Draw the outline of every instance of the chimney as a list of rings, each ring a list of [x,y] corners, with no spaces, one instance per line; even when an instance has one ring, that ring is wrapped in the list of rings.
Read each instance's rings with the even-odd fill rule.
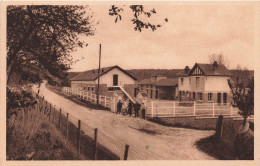
[[[218,62],[216,61],[214,61],[213,66],[216,68],[218,68]]]
[[[186,75],[187,74],[188,74],[190,69],[187,65],[184,70]]]
[[[158,76],[154,75],[152,76],[151,77],[151,82],[156,82],[157,81],[157,77]]]

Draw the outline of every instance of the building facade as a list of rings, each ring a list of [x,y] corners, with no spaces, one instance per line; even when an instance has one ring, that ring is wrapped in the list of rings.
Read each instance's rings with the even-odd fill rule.
[[[154,100],[158,99],[165,100],[174,100],[176,99],[178,84],[178,79],[176,78],[167,78],[163,76],[157,75],[158,76],[153,76],[149,79],[145,79],[139,82],[138,85],[138,89],[141,94],[146,93],[147,99],[150,100],[150,99]]]
[[[131,75],[127,72],[118,66],[114,66],[110,67],[102,68],[100,70],[99,90],[99,94],[102,95],[108,96],[112,96],[115,90],[121,90],[126,91],[129,95],[133,96],[134,94],[134,90],[136,86],[136,78]],[[70,79],[72,89],[76,89],[77,88],[84,91],[91,92],[95,94],[97,94],[98,84],[98,69],[96,69],[92,70],[86,71]]]
[[[228,80],[230,80],[231,73],[225,66],[219,65],[216,61],[212,64],[198,64],[197,62],[191,70],[186,66],[183,72],[179,74],[178,79],[178,86],[179,92],[178,96],[180,101],[193,101],[203,102],[226,103],[232,103],[232,97],[231,90],[228,84]]]

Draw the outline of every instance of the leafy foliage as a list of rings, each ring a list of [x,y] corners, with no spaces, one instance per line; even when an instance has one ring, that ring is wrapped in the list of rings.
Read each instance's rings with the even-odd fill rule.
[[[247,84],[247,81],[236,82],[238,83],[234,86],[229,81],[229,85],[233,94],[233,99],[236,105],[239,109],[239,114],[244,117],[244,121],[246,121],[247,117],[254,114],[254,77],[252,77],[248,82]]]
[[[143,5],[130,5],[129,7],[133,13],[134,18],[132,19],[131,20],[134,25],[135,25],[134,30],[137,31],[141,32],[143,28],[148,29],[150,28],[153,31],[158,30],[156,29],[162,26],[162,24],[153,24],[149,22],[146,22],[140,19],[140,16],[143,15],[149,18],[154,14],[156,14],[156,10],[154,9],[153,9],[149,11],[145,11]],[[123,19],[121,13],[124,11],[123,8],[113,5],[112,5],[110,10],[109,8],[109,15],[114,16],[115,16],[115,23],[119,20]],[[166,22],[168,22],[168,20],[166,17],[164,20],[164,24]],[[124,6],[125,8],[125,5]]]
[[[23,87],[16,88],[12,87],[7,87],[7,117],[9,117],[13,114],[17,114],[17,111],[19,111],[19,109],[25,108],[30,107],[28,106],[34,107],[35,103],[36,105],[38,101],[37,96],[33,96],[32,92],[30,90]]]
[[[32,75],[45,77],[50,76],[60,77],[64,78],[63,71],[69,70],[69,66],[73,60],[70,54],[71,51],[75,51],[77,47],[84,47],[84,42],[80,40],[80,35],[88,36],[89,35],[93,35],[93,31],[92,26],[89,21],[89,17],[86,13],[86,6],[59,6],[41,5],[37,6],[7,6],[7,72],[8,80],[13,72],[17,72],[19,74],[25,74],[24,69]]]

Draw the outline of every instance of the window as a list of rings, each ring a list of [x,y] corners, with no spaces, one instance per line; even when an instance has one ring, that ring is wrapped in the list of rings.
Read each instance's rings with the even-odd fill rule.
[[[185,84],[184,83],[184,78],[181,78],[181,85]]]
[[[198,96],[199,100],[203,100],[202,93],[198,93]]]
[[[90,87],[88,87],[88,91],[90,91]]]
[[[119,75],[115,74],[113,76],[113,86],[118,86],[118,76]]]
[[[153,96],[153,90],[151,88],[151,90],[150,93],[151,91],[150,97],[152,100]]]
[[[84,90],[86,90],[86,87],[84,87]]]
[[[193,92],[193,99],[196,99],[196,94],[197,93]]]
[[[159,91],[160,90],[156,89],[155,94],[155,98],[158,99],[159,95]]]
[[[137,95],[138,88],[134,88],[134,97],[138,96]]]
[[[200,77],[196,77],[196,87],[199,87],[200,85]]]
[[[212,93],[208,93],[208,101],[212,101]]]
[[[94,91],[94,87],[92,87],[92,91]]]

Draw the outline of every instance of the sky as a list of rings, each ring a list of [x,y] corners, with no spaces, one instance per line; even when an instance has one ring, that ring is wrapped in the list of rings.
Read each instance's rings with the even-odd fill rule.
[[[122,20],[115,23],[115,18],[108,15],[108,10],[112,4],[108,1],[106,4],[102,3],[89,4],[89,8],[93,15],[92,22],[100,22],[95,26],[95,35],[84,38],[88,45],[86,48],[80,49],[72,53],[73,57],[79,61],[71,66],[71,71],[83,71],[98,68],[99,44],[102,44],[102,50],[101,67],[117,65],[124,69],[181,69],[187,66],[192,67],[196,63],[209,63],[209,55],[222,53],[229,61],[228,69],[235,69],[238,64],[249,69],[254,69],[258,65],[259,57],[259,21],[259,13],[256,12],[259,7],[260,2],[169,2],[143,2],[145,11],[155,8],[157,13],[149,19],[143,18],[152,23],[164,25],[155,31],[149,29],[141,32],[134,31],[134,26],[131,21],[133,14],[129,8],[129,3],[125,6],[121,3],[116,5],[123,7]],[[164,18],[168,18],[169,22],[164,23]]]

